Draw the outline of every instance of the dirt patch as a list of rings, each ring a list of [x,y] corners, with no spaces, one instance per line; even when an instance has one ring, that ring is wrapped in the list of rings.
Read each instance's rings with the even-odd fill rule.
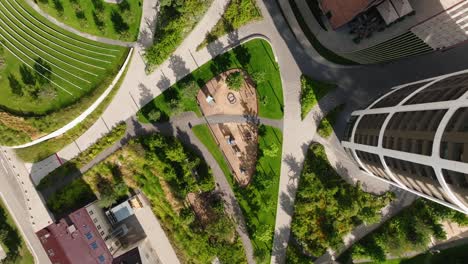
[[[26,133],[33,140],[38,138],[44,135],[44,134],[39,132],[36,128],[27,123],[23,118],[14,116],[8,113],[4,112],[0,112],[0,122],[4,124],[6,126],[12,129]]]
[[[240,71],[242,70],[234,69],[222,73],[206,83],[199,92],[197,96],[202,111],[206,116],[223,114],[230,115],[249,115],[256,116],[258,112],[257,96],[255,87],[253,82],[246,72],[242,71],[244,77],[244,83],[240,90],[238,91],[231,90],[226,83],[226,79],[231,73]]]
[[[195,193],[189,193],[187,196],[187,200],[191,206],[197,217],[202,225],[205,226],[211,222],[213,217],[215,217],[214,213],[204,200],[203,197]]]

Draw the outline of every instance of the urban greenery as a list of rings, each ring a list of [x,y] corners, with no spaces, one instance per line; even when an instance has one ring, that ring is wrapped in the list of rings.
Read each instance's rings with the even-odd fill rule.
[[[6,259],[3,260],[2,263],[9,264],[33,264],[34,262],[33,256],[32,256],[13,219],[2,201],[0,199],[0,245],[5,251],[7,255]]]
[[[317,129],[318,134],[322,137],[325,138],[329,138],[333,132],[333,127],[336,121],[336,120],[343,109],[345,104],[341,104],[336,107],[326,114],[326,116],[322,118]]]
[[[150,68],[157,66],[164,62],[176,49],[179,45],[201,19],[204,14],[213,1],[211,0],[188,0],[184,1],[174,0],[164,0],[159,2],[159,10],[154,38],[154,44],[146,50],[145,55],[146,60]]]
[[[81,178],[77,178],[63,188],[56,192],[51,196],[47,200],[47,206],[55,215],[58,218],[67,214],[95,200],[97,198],[87,183]]]
[[[357,63],[341,56],[335,53],[331,50],[326,47],[321,43],[310,29],[307,24],[298,7],[294,0],[289,0],[289,3],[292,9],[298,23],[302,31],[311,44],[318,53],[323,57],[331,62],[338,64],[347,65],[356,65]]]
[[[381,215],[380,210],[392,200],[394,194],[389,192],[380,196],[376,196],[362,191],[359,183],[354,186],[344,181],[331,165],[328,160],[323,146],[314,142],[309,148],[301,175],[295,201],[294,212],[291,228],[291,234],[298,244],[305,252],[313,256],[321,256],[329,248],[336,249],[341,246],[343,237],[360,224],[365,223],[369,224],[379,221]]]
[[[240,91],[241,88],[244,83],[244,78],[241,72],[240,71],[236,71],[236,72],[231,73],[227,76],[226,81],[227,84],[230,90]]]
[[[305,75],[301,75],[301,93],[300,97],[301,107],[301,118],[304,119],[312,108],[318,103],[320,99],[324,97],[324,96],[335,88],[337,85],[329,83],[315,80]]]
[[[433,264],[456,263],[464,263],[468,258],[468,247],[465,243],[465,245],[456,246],[451,248],[449,248],[442,250],[438,253],[433,253],[429,252],[422,254],[409,258],[396,259],[388,260],[381,262],[380,261],[376,262],[372,262],[372,264],[424,264],[429,263]],[[370,264],[370,262],[366,264]]]
[[[99,166],[109,166],[109,164],[119,164],[117,175],[121,175],[127,185],[133,188],[141,188],[153,204],[154,211],[167,233],[183,262],[188,260],[192,263],[210,263],[216,255],[222,263],[229,262],[238,263],[245,262],[245,258],[240,241],[236,233],[232,221],[224,214],[224,207],[219,197],[214,191],[214,182],[210,171],[206,164],[187,149],[177,140],[156,134],[131,141],[128,146],[116,153]],[[184,203],[189,193],[195,193],[199,194],[210,215],[209,222],[203,222],[192,207]]]
[[[238,29],[242,26],[256,20],[260,20],[262,17],[261,13],[256,4],[254,0],[231,0],[227,6],[223,15],[221,19],[217,23],[207,34],[203,42],[197,46],[197,51],[226,34],[230,33]]]
[[[357,259],[371,259],[375,261],[385,261],[387,255],[400,256],[407,252],[422,251],[427,249],[432,237],[436,239],[446,239],[446,234],[442,226],[441,222],[447,220],[455,222],[463,226],[468,225],[468,216],[444,206],[425,199],[418,199],[413,204],[385,223],[380,227],[362,239],[340,257],[344,261],[350,258]]]
[[[110,45],[92,41],[72,34],[52,24],[38,13],[22,0],[10,0],[0,2],[0,17],[2,45],[0,69],[0,102],[2,130],[11,136],[0,138],[0,145],[14,145],[35,139],[53,131],[74,119],[80,113],[92,104],[95,100],[108,86],[124,61],[128,52],[128,48]],[[12,136],[16,132],[18,136]]]
[[[217,161],[223,171],[234,191],[245,218],[249,234],[251,238],[254,249],[255,256],[258,263],[269,263],[273,240],[278,195],[281,161],[281,157],[282,135],[281,131],[272,127],[260,125],[259,130],[259,155],[256,167],[256,173],[252,176],[252,180],[245,188],[237,185],[220,150],[206,125],[200,125],[193,128],[195,133],[200,140],[207,148]],[[278,146],[272,148],[271,145]],[[269,151],[269,155],[264,154]]]
[[[100,198],[99,205],[105,207],[109,206],[123,199],[136,190],[142,190],[152,203],[154,212],[172,243],[181,261],[185,263],[211,263],[217,256],[222,263],[246,263],[241,242],[234,228],[234,224],[226,214],[220,195],[216,192],[213,178],[209,167],[191,151],[174,138],[156,134],[130,140],[129,143],[84,174],[82,179],[58,192],[54,198],[60,201],[68,201],[72,195],[74,200],[87,195],[91,197],[95,195]],[[190,204],[187,198],[189,194],[196,194],[204,210],[198,210]],[[55,204],[49,200],[48,204],[52,205],[61,210],[72,206],[62,207],[67,203]],[[84,205],[75,203],[75,208]]]
[[[88,33],[93,35],[128,41],[133,41],[137,39],[142,12],[142,0],[123,0],[120,4],[111,3],[107,3],[103,0],[36,0],[36,2],[42,10],[51,15],[58,20],[80,31]]]
[[[72,175],[79,172],[80,169],[91,161],[99,154],[104,150],[116,143],[118,141],[122,139],[125,134],[126,130],[126,123],[122,122],[117,125],[108,133],[99,139],[92,145],[72,159],[68,161],[64,164],[51,172],[45,177],[42,179],[37,187],[38,190],[43,190],[49,187],[62,181],[64,177]]]
[[[200,88],[204,86],[207,82],[222,73],[230,69],[237,69],[242,68],[248,75],[257,77],[256,85],[257,95],[259,102],[259,115],[263,117],[275,119],[281,119],[283,115],[283,94],[281,80],[277,63],[274,59],[274,55],[270,45],[266,41],[256,39],[243,44],[228,52],[216,57],[203,65],[184,78],[143,107],[138,114],[139,121],[145,123],[151,122],[150,120],[149,114],[154,113],[160,117],[157,121],[166,121],[172,116],[187,111],[192,111],[201,115],[195,96]],[[161,83],[166,82],[161,79]]]
[[[16,154],[25,162],[37,162],[46,158],[60,150],[72,142],[79,137],[95,123],[112,101],[115,95],[118,91],[125,77],[128,70],[128,64],[127,67],[113,89],[101,103],[92,113],[76,126],[65,133],[61,136],[40,143],[33,146],[15,150]],[[81,111],[94,102],[100,94],[97,91],[90,94],[90,96],[82,99],[83,104],[77,104],[73,107],[67,108],[62,111],[55,113],[53,113],[49,116],[60,118],[60,115],[70,114],[71,115],[79,115]]]

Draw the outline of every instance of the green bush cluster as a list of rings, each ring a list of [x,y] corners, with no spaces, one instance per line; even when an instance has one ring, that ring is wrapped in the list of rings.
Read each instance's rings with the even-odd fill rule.
[[[117,125],[108,133],[96,141],[96,143],[86,149],[73,159],[68,161],[64,164],[48,174],[47,176],[42,179],[37,187],[39,190],[43,190],[49,187],[54,184],[58,183],[64,177],[71,174],[78,172],[80,168],[87,164],[91,161],[100,153],[107,148],[111,146],[117,142],[117,141],[122,139],[125,134],[127,128],[126,123],[122,122]]]
[[[342,238],[361,223],[376,223],[380,218],[380,210],[393,199],[393,193],[388,192],[380,196],[376,196],[361,190],[360,184],[350,185],[344,181],[330,164],[327,158],[324,147],[319,144],[314,143],[309,148],[299,182],[295,203],[293,220],[291,226],[292,235],[306,252],[314,256],[321,256],[329,248],[336,249],[343,243]]]
[[[241,88],[244,83],[244,78],[241,72],[239,70],[228,75],[226,79],[226,82],[229,88],[230,89],[236,91],[240,91]]]
[[[58,218],[67,214],[91,202],[97,198],[87,183],[83,179],[79,178],[74,180],[69,184],[52,195],[47,201],[47,206],[56,216]]]
[[[301,118],[304,119],[312,108],[318,103],[318,101],[335,88],[337,88],[335,84],[328,83],[311,79],[311,78],[305,75],[301,75],[301,93],[300,97],[301,107]]]
[[[213,0],[188,0],[184,1],[176,0],[165,0],[160,2],[160,8],[157,21],[154,38],[154,44],[146,50],[145,55],[146,60],[150,67],[154,67],[159,65],[165,61],[174,51],[195,26],[201,18],[210,5]]]
[[[343,109],[345,104],[341,104],[336,107],[329,112],[320,122],[318,126],[317,131],[320,136],[324,138],[329,138],[333,132],[333,125],[335,124],[336,120]]]
[[[199,50],[222,36],[231,32],[250,22],[261,19],[262,17],[261,13],[256,4],[254,0],[231,0],[227,6],[224,13],[222,17],[212,29],[207,34],[203,42],[197,46],[197,50]]]
[[[222,263],[246,263],[242,246],[234,228],[233,223],[224,212],[224,206],[219,197],[214,191],[214,182],[211,172],[205,163],[188,150],[176,139],[157,134],[132,141],[124,150],[131,153],[124,157],[119,157],[119,163],[129,171],[124,177],[134,177],[137,186],[142,189],[151,201],[153,205],[154,212],[161,222],[176,249],[181,257],[181,261],[193,263],[210,263],[216,255]],[[184,202],[189,192],[196,193],[203,199],[205,204],[213,214],[209,223],[201,223],[194,212],[188,204]],[[163,190],[162,183],[169,184],[170,191],[176,200],[184,205],[180,211],[175,210],[168,199],[167,192]]]
[[[411,205],[396,216],[389,220],[376,230],[365,237],[358,242],[349,250],[348,254],[344,254],[345,257],[351,255],[353,259],[371,259],[375,261],[385,261],[387,253],[396,256],[402,256],[404,253],[423,250],[427,249],[432,237],[439,239],[446,239],[446,234],[442,227],[441,222],[445,220],[449,220],[464,226],[468,225],[468,217],[461,213],[436,203],[423,199],[418,199]]]

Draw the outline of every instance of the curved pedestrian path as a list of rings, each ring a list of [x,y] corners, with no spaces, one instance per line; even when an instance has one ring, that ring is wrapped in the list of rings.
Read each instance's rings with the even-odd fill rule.
[[[40,10],[39,6],[31,0],[25,0],[26,3],[32,7],[35,11],[39,13],[45,18],[52,23],[60,27],[69,32],[71,32],[84,38],[95,41],[108,44],[126,47],[132,47],[136,45],[136,42],[128,42],[117,40],[101,37],[82,32],[59,21],[45,12],[41,9]]]
[[[407,82],[462,69],[468,67],[468,51],[467,45],[455,48],[442,54],[431,54],[384,65],[344,67],[324,61],[318,54],[308,54],[315,51],[311,48],[305,50],[292,34],[275,1],[257,1],[264,17],[262,21],[246,25],[234,33],[224,37],[215,43],[218,49],[212,44],[197,52],[196,47],[203,39],[207,30],[217,22],[227,1],[220,0],[214,2],[198,25],[173,54],[170,58],[149,75],[145,73],[146,66],[141,56],[143,49],[137,45],[135,55],[132,59],[128,73],[119,91],[99,121],[74,142],[57,153],[60,158],[67,160],[72,158],[92,144],[114,125],[132,116],[144,105],[173,84],[215,56],[251,38],[262,37],[270,41],[281,73],[285,106],[283,123],[284,139],[282,152],[283,158],[279,192],[289,198],[286,202],[278,202],[274,242],[272,256],[272,263],[284,263],[287,243],[289,239],[291,218],[298,179],[308,144],[314,139],[317,120],[328,110],[321,102],[313,112],[319,114],[309,114],[304,121],[300,121],[300,74],[305,73],[318,80],[331,80],[338,84],[337,93],[346,99],[349,108],[354,108],[396,84]],[[32,177],[44,175],[61,165],[56,157],[52,156],[42,162],[30,166]],[[155,0],[145,0],[143,4],[144,8],[143,17],[153,17],[155,11],[150,9]],[[328,146],[330,150],[340,149],[338,140]],[[294,24],[292,29],[296,32]]]

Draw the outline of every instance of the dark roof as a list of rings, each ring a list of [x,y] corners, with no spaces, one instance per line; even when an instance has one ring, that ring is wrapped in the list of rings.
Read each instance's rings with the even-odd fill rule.
[[[140,253],[138,247],[135,247],[135,248],[118,257],[113,260],[113,264],[138,264],[142,263]]]
[[[104,241],[101,237],[92,220],[84,207],[70,214],[66,219],[61,219],[59,222],[52,224],[36,233],[42,244],[52,263],[71,264],[91,264],[98,263],[111,264],[113,259]]]

